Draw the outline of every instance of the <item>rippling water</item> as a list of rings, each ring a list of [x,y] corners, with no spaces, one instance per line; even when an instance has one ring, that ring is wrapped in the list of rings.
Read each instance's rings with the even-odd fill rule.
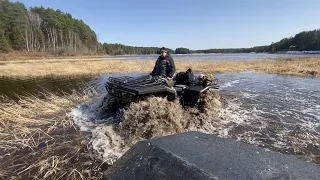
[[[240,125],[234,126],[230,132],[231,137],[238,139],[264,147],[285,153],[294,154],[309,155],[313,157],[313,161],[320,161],[319,155],[320,155],[319,143],[320,131],[320,81],[316,78],[305,78],[285,76],[260,74],[240,73],[242,74],[219,75],[222,84],[221,92],[230,97],[234,103],[239,105],[237,111],[242,113],[237,114],[246,118],[246,122]]]
[[[315,127],[319,126],[320,120],[320,80],[317,78],[305,78],[285,76],[260,74],[242,73],[243,74],[220,75],[217,76],[220,80],[222,84],[221,91],[226,94],[234,96],[234,101],[239,104],[241,104],[240,108],[249,112],[253,118],[254,117],[264,119],[270,119],[285,123],[298,123],[306,126]]]

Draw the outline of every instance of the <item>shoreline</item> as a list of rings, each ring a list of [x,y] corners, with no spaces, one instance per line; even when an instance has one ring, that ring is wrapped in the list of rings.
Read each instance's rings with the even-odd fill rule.
[[[159,55],[157,54],[124,54],[120,55],[104,54],[97,53],[69,54],[58,54],[43,52],[12,52],[8,53],[0,53],[0,62],[15,61],[41,60],[45,61],[55,59],[62,59],[66,60],[77,59],[102,59],[106,57],[115,57],[120,56],[124,57],[135,56],[140,56]],[[174,55],[204,55],[209,54],[207,55],[218,54],[264,54],[285,55],[320,55],[320,51],[287,51],[283,52],[278,52],[274,53],[266,52],[238,52],[228,53],[230,52],[222,53],[200,53],[180,54],[171,54]]]
[[[6,61],[0,61],[0,77],[11,78],[18,78],[22,79],[50,77],[57,78],[81,76],[86,76],[88,77],[111,73],[147,73],[151,72],[154,66],[154,61],[148,60],[128,60],[106,59],[84,58],[82,59],[49,59],[44,61],[34,60]],[[298,58],[281,58],[274,60],[263,60],[241,61],[220,61],[198,60],[175,60],[176,72],[184,72],[189,68],[193,69],[194,72],[199,73],[235,73],[247,71],[253,71],[257,73],[261,73],[285,75],[315,77],[320,77],[320,58],[314,57],[310,57],[304,58],[300,57]]]

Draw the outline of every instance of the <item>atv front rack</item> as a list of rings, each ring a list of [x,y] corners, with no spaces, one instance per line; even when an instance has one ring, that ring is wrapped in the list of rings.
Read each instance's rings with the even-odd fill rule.
[[[168,86],[166,79],[154,77],[147,75],[148,76],[132,77],[125,76],[123,77],[110,77],[105,85],[107,92],[119,102],[126,103],[134,101],[150,95],[165,97],[172,100],[180,96],[180,102],[185,105],[193,107],[197,102],[201,94],[210,89],[218,89],[218,85],[205,85],[195,84],[187,86],[185,85],[176,85],[172,87]]]
[[[129,101],[131,101],[131,99],[137,98],[145,95],[161,93],[174,94],[175,90],[172,88],[168,86],[162,81],[158,81],[153,78],[149,76],[143,76],[138,78],[134,78],[125,76],[125,77],[116,78],[111,76],[106,84],[106,86],[107,92],[112,96],[116,97],[120,100]]]

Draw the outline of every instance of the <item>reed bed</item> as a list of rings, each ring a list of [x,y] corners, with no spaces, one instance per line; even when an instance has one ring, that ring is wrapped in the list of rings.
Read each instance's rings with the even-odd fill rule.
[[[84,137],[73,123],[72,119],[67,115],[71,108],[83,101],[86,97],[76,93],[59,96],[47,92],[42,100],[35,96],[23,97],[17,102],[3,97],[0,107],[0,179],[99,179],[102,175],[103,163],[96,160],[90,153],[91,152],[84,141]]]
[[[151,72],[154,66],[154,61],[150,60],[103,60],[91,59],[93,60],[83,59],[75,60],[61,60],[41,61],[37,60],[33,61],[29,61],[25,63],[12,61],[4,62],[0,63],[0,76],[6,77],[21,78],[52,77],[61,77],[84,76],[92,76],[110,73],[133,73],[138,72],[143,73],[147,73]],[[320,58],[288,58],[280,59],[282,58],[275,60],[266,60],[244,61],[216,61],[192,60],[176,60],[175,63],[178,71],[185,71],[189,68],[192,68],[195,72],[206,73],[230,73],[248,71],[254,71],[260,73],[264,73],[299,76],[309,76],[320,77]]]

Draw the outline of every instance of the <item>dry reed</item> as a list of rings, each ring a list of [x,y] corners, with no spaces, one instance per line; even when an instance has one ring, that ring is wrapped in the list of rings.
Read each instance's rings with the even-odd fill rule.
[[[44,99],[40,99],[34,96],[27,97],[23,98],[18,102],[3,98],[0,107],[0,178],[7,179],[98,179],[101,175],[101,162],[95,162],[96,160],[90,155],[88,147],[83,142],[83,137],[74,125],[72,119],[67,116],[68,110],[84,100],[82,96],[76,93],[62,96],[57,96],[47,92]]]
[[[55,77],[72,76],[91,76],[109,73],[132,73],[136,72],[149,73],[152,69],[154,65],[154,61],[146,60],[100,60],[94,59],[90,60],[86,59],[81,59],[77,60],[60,60],[38,61],[39,60],[25,62],[21,61],[18,62],[14,61],[3,62],[0,66],[0,76],[21,78],[40,77],[46,77],[51,76]],[[268,73],[285,75],[306,76],[313,76],[318,77],[320,74],[320,58],[301,58],[295,59],[285,58],[287,59],[269,60],[241,61],[236,62],[234,61],[216,61],[176,60],[177,71],[184,71],[188,68],[192,68],[195,72],[210,73],[228,73],[248,71],[253,71],[261,73]]]

